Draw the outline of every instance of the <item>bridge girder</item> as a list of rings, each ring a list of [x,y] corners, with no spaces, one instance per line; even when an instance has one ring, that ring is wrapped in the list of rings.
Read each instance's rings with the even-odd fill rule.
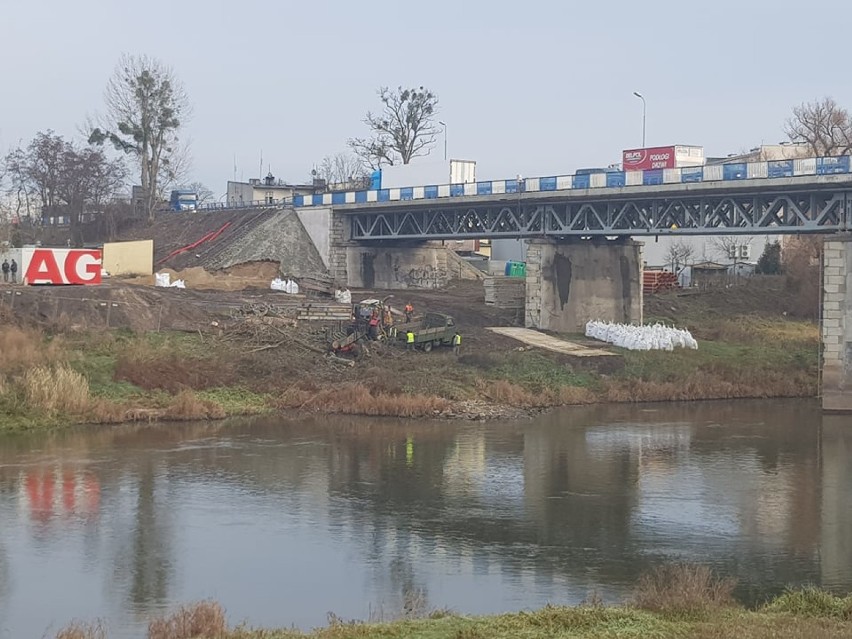
[[[601,197],[553,199],[539,202],[527,200],[473,203],[450,202],[418,207],[408,205],[350,212],[351,239],[360,241],[402,239],[414,240],[511,238],[585,236],[732,235],[831,233],[852,230],[852,188],[846,187],[765,192],[756,191],[709,193],[689,193],[673,196],[658,194],[618,199]]]

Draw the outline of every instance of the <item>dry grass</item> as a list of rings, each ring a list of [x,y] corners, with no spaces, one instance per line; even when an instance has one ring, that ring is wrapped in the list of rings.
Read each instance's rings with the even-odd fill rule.
[[[90,623],[75,621],[59,630],[55,636],[55,639],[107,639],[107,635],[106,628],[102,621],[97,620]]]
[[[29,370],[23,377],[21,383],[28,405],[51,415],[62,413],[72,415],[81,415],[85,413],[89,405],[89,388],[87,380],[84,376],[64,365],[55,367],[41,366]]]
[[[292,388],[285,392],[275,403],[278,408],[295,409],[317,412],[377,416],[412,417],[424,417],[439,414],[450,407],[450,402],[440,397],[416,394],[392,393],[376,390],[359,383],[351,383],[332,388],[314,389]]]
[[[150,621],[148,628],[148,639],[213,639],[226,636],[228,629],[224,608],[218,603],[213,601],[202,601],[182,607],[170,615]]]
[[[734,606],[733,591],[736,585],[736,580],[715,577],[711,569],[704,566],[688,564],[668,564],[658,567],[643,575],[637,584],[634,595],[634,602],[637,607],[654,612],[670,615],[702,615],[722,608]]]
[[[187,390],[182,390],[172,400],[163,414],[164,419],[186,421],[212,419],[220,419],[226,416],[224,409],[218,404],[214,402],[200,398],[194,392]]]
[[[571,386],[564,386],[557,388],[545,388],[538,392],[533,392],[517,384],[504,380],[480,384],[480,391],[485,398],[499,404],[522,408],[544,408],[558,406],[587,404],[595,402],[595,395],[589,389]]]
[[[61,341],[56,339],[46,340],[44,335],[38,330],[18,327],[9,325],[0,327],[0,354],[2,354],[2,365],[5,373],[11,375],[22,372],[34,366],[38,366],[57,363],[63,360],[64,356]]]
[[[736,374],[732,372],[723,376],[711,372],[695,371],[676,381],[666,381],[635,379],[622,379],[608,380],[603,384],[602,400],[615,403],[636,402],[690,401],[699,400],[747,398],[792,397],[813,397],[816,393],[816,380],[800,379],[780,372],[776,375],[767,374],[758,379],[743,370],[742,379],[737,379]]]

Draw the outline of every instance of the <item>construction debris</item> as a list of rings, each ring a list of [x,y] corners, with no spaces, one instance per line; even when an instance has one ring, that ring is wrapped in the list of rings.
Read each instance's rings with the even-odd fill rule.
[[[486,305],[492,306],[502,309],[523,309],[525,304],[525,299],[526,291],[524,278],[500,276],[486,277],[483,282],[484,283],[485,301]]]

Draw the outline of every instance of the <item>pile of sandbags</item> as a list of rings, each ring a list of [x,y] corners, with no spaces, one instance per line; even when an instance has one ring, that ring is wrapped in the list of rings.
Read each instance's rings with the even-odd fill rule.
[[[676,348],[697,349],[699,345],[688,330],[671,327],[660,324],[636,326],[609,322],[589,321],[586,325],[585,335],[591,338],[610,343],[616,346],[630,350],[661,350],[672,351]]]
[[[288,294],[299,294],[299,287],[297,283],[289,279],[285,280],[281,280],[279,277],[271,281],[270,287],[272,290],[284,292]]]

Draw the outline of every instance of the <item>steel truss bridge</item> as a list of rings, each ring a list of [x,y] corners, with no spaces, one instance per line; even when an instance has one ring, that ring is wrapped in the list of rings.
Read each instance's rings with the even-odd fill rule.
[[[852,180],[849,176],[811,177],[752,180],[731,184],[682,185],[646,187],[628,187],[617,190],[552,193],[520,193],[516,195],[478,196],[440,200],[370,203],[334,207],[348,218],[352,241],[517,238],[550,237],[697,235],[744,235],[816,233],[827,234],[852,230]]]

